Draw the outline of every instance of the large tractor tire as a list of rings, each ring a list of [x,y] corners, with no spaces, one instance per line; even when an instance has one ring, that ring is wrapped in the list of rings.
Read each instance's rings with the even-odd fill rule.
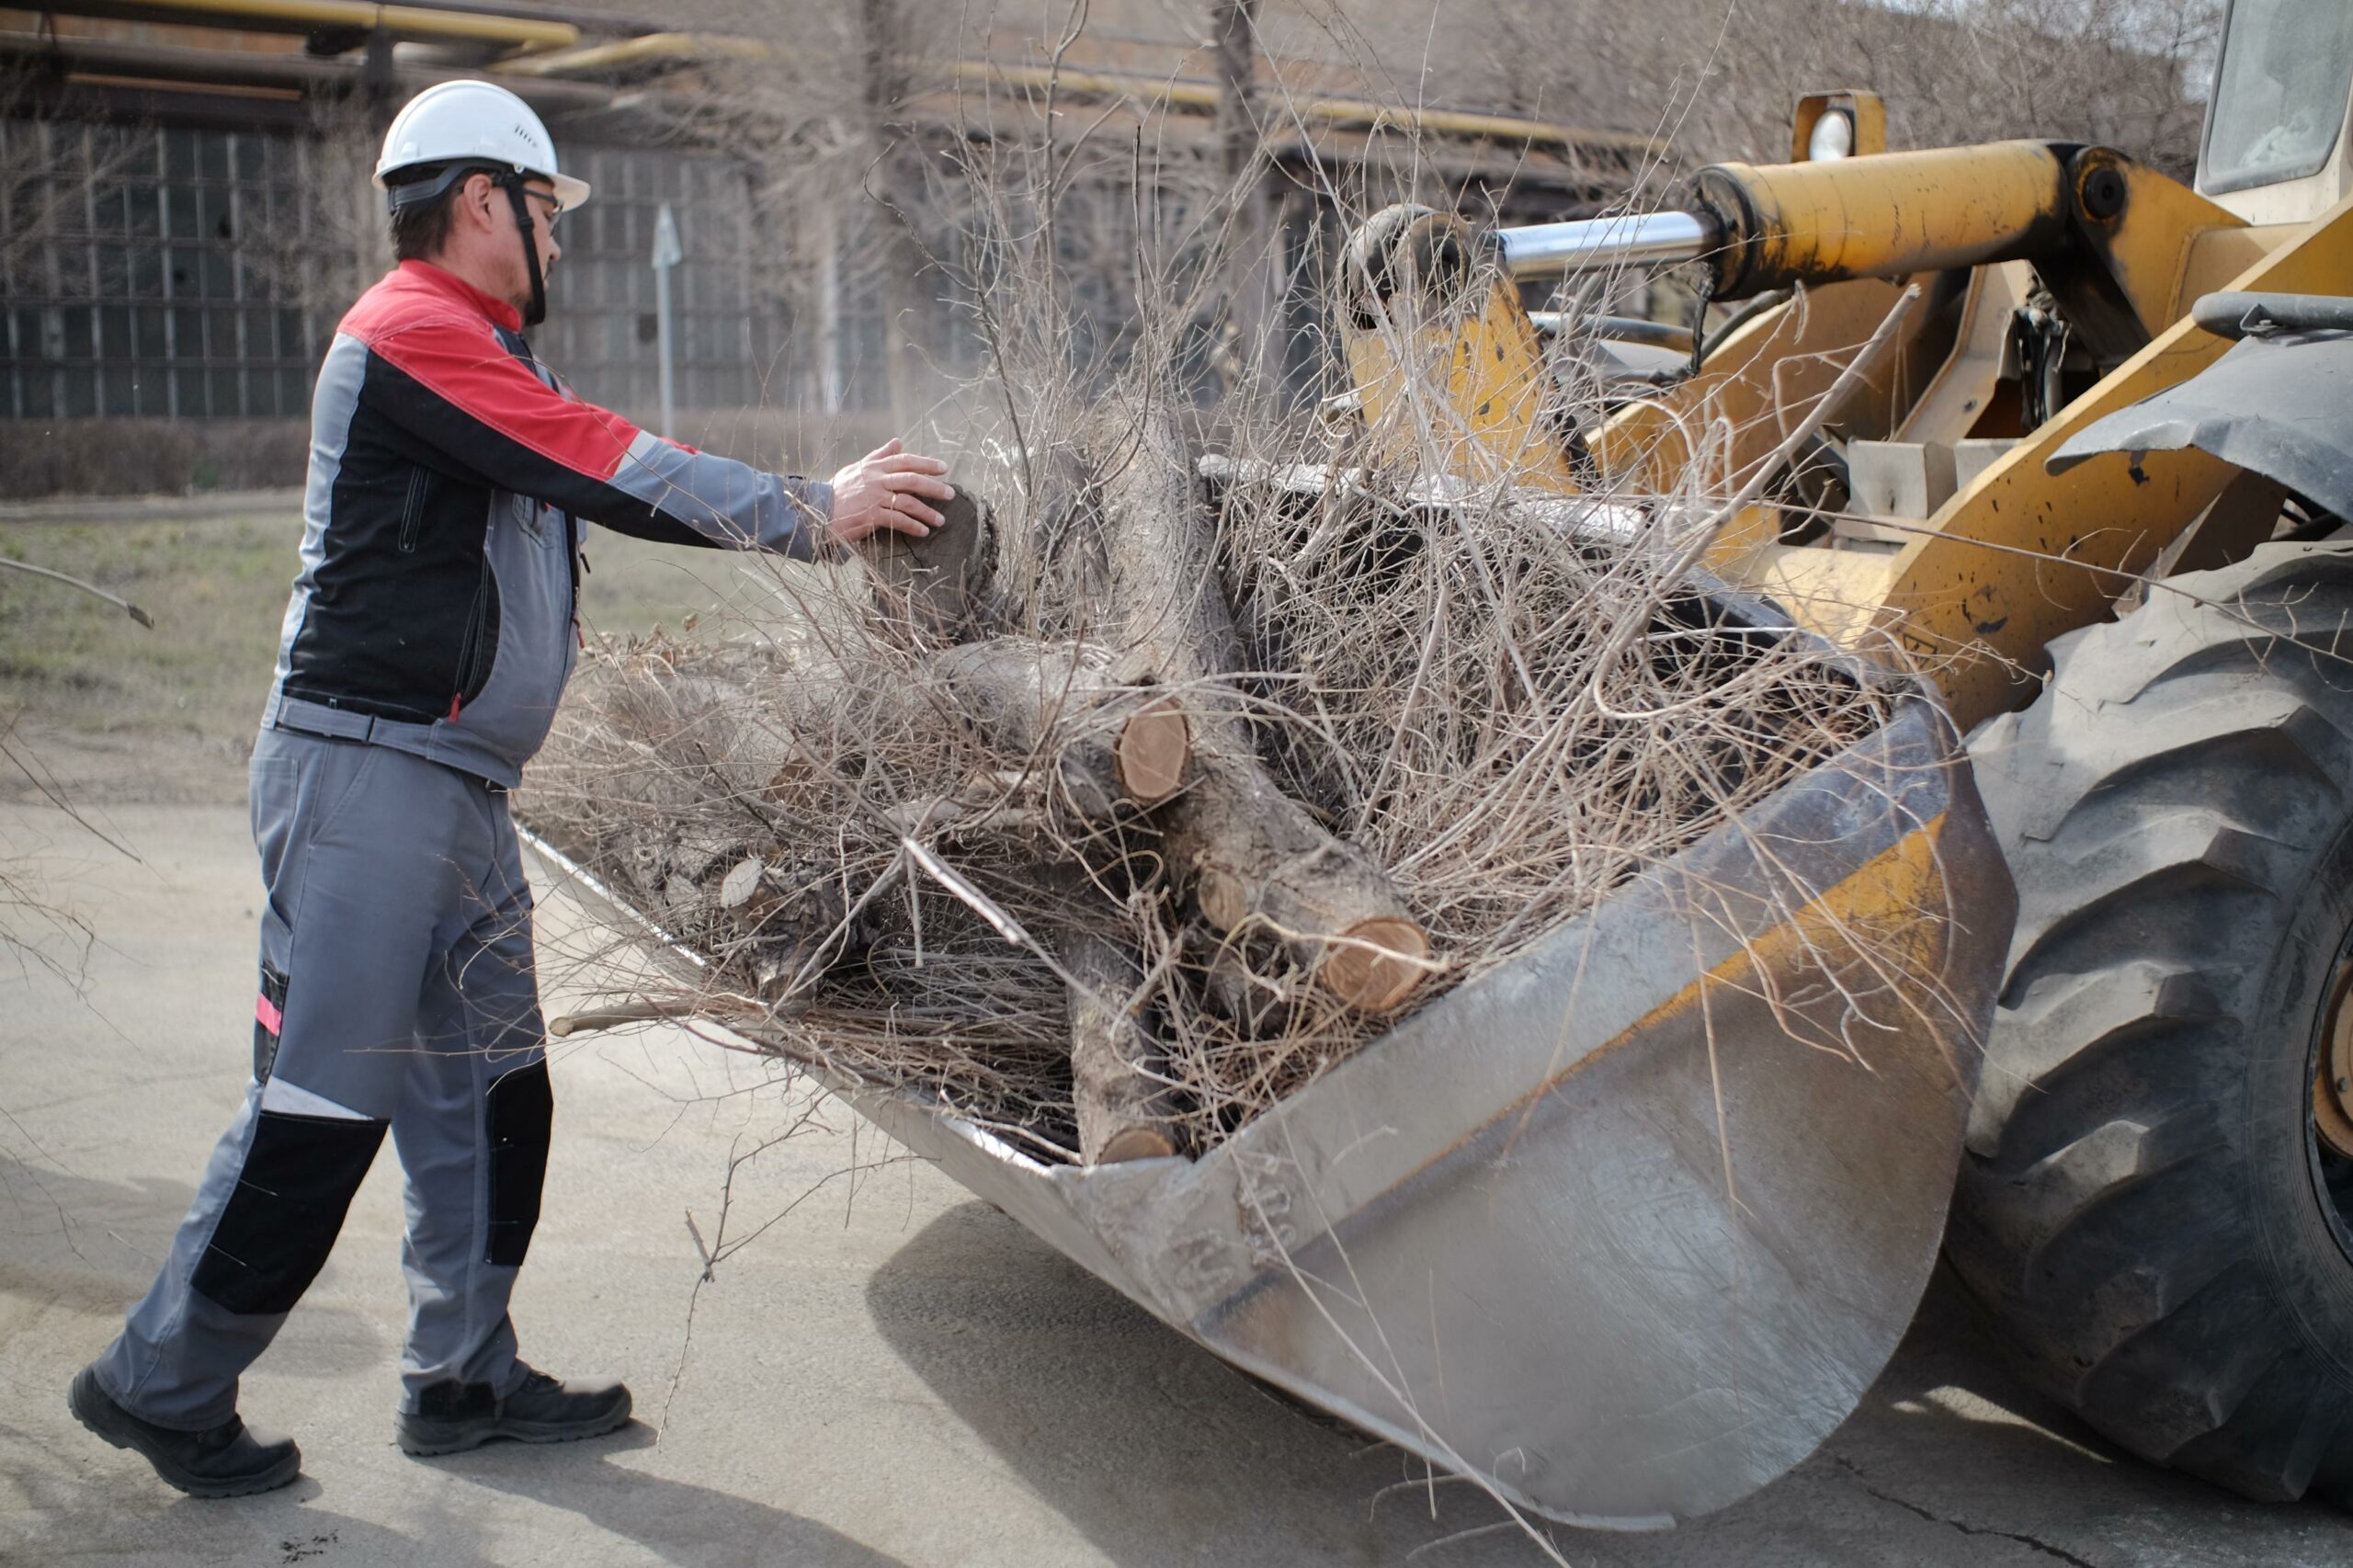
[[[2029,710],[1989,722],[1971,741],[1977,778],[2019,888],[2020,912],[1970,1129],[1948,1253],[2039,1382],[2124,1449],[2261,1500],[2353,1495],[2353,547],[2280,544],[2229,568],[2176,578],[2132,615],[2062,639],[2052,685]]]

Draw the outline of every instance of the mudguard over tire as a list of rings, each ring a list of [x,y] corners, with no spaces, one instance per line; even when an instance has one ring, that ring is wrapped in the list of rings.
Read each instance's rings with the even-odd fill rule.
[[[2019,915],[1968,1138],[1948,1253],[2041,1384],[2125,1449],[2260,1499],[2353,1495],[2353,1168],[2314,1134],[2315,1065],[2353,926],[2353,546],[2267,545],[2234,567],[2177,578],[2134,614],[2061,639],[2052,685],[2029,710],[1988,722],[1971,741],[1977,778],[2019,890]]]

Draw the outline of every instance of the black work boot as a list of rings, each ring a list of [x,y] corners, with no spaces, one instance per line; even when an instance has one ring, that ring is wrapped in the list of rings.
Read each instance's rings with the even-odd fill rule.
[[[563,1442],[596,1437],[616,1430],[629,1420],[632,1406],[629,1389],[614,1381],[566,1382],[526,1368],[526,1381],[502,1401],[487,1383],[440,1382],[421,1391],[416,1413],[401,1413],[396,1419],[396,1438],[402,1449],[412,1456],[441,1455],[474,1449],[496,1437],[529,1442]]]
[[[291,1483],[300,1474],[301,1454],[293,1439],[253,1431],[234,1415],[222,1425],[198,1432],[158,1426],[126,1411],[99,1384],[93,1367],[85,1367],[69,1385],[69,1409],[85,1426],[116,1448],[130,1449],[144,1457],[166,1483],[192,1496],[215,1500],[271,1491]]]

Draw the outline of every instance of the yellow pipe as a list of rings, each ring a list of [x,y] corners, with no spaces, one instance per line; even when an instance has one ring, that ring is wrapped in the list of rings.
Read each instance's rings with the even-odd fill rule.
[[[1134,74],[1097,72],[1073,69],[1015,65],[987,61],[958,61],[951,66],[951,76],[961,85],[1000,85],[1036,90],[1048,89],[1090,97],[1131,97],[1190,108],[1214,108],[1222,95],[1215,85]]]
[[[719,56],[745,60],[764,60],[771,55],[767,46],[756,40],[727,35],[662,32],[502,63],[499,74],[532,76],[558,76],[617,69],[652,62],[690,61]]]
[[[365,32],[381,29],[401,37],[418,40],[484,41],[533,50],[563,49],[577,43],[580,29],[569,23],[450,11],[404,5],[377,5],[359,0],[138,0],[142,10],[282,28],[350,28]]]
[[[1321,97],[1282,106],[1302,118],[1320,121],[1395,126],[1409,130],[1558,144],[1572,147],[1610,147],[1646,154],[1659,146],[1652,138],[1622,132],[1581,130],[1512,117],[1387,105],[1366,99]],[[1059,91],[1091,97],[1128,97],[1191,108],[1214,108],[1224,96],[1219,85],[1138,74],[1084,71],[961,60],[951,69],[958,83],[994,83],[1040,91],[1051,85]]]
[[[1383,105],[1372,100],[1344,98],[1315,98],[1296,107],[1302,118],[1341,123],[1392,124],[1415,131],[1500,140],[1555,143],[1569,147],[1608,146],[1645,155],[1662,149],[1663,144],[1647,136],[1623,132],[1586,131],[1513,117],[1466,111]]]
[[[1651,138],[1623,132],[1584,131],[1508,116],[1385,105],[1372,100],[1318,97],[1288,107],[1303,119],[1325,122],[1392,125],[1413,131],[1584,147],[1608,147],[1647,155],[1660,145]],[[949,69],[959,85],[1000,85],[1032,90],[1054,89],[1086,97],[1130,97],[1213,110],[1223,95],[1218,85],[1143,74],[1018,65],[985,61],[957,61]],[[717,56],[751,60],[768,58],[769,49],[758,40],[730,35],[663,32],[502,64],[501,74],[540,76],[566,75],[615,69],[655,61],[688,61]]]
[[[951,68],[951,76],[960,85],[1001,85],[1030,90],[1052,90],[1087,97],[1132,97],[1189,108],[1215,108],[1222,95],[1215,85],[1142,74],[1016,65],[986,61],[957,61]]]

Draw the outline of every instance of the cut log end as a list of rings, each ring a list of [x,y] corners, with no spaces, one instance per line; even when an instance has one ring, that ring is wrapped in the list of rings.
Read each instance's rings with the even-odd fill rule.
[[[1197,869],[1195,892],[1197,903],[1209,926],[1221,932],[1231,932],[1246,919],[1250,911],[1249,886],[1239,877],[1215,865],[1202,865]]]
[[[876,601],[887,620],[907,619],[933,633],[951,636],[960,641],[982,634],[994,619],[990,597],[995,522],[991,509],[973,488],[960,483],[953,501],[934,504],[945,521],[921,538],[881,529],[863,541],[860,550],[871,577]]]
[[[1116,763],[1122,789],[1130,800],[1144,807],[1157,804],[1174,796],[1184,786],[1191,753],[1191,728],[1181,705],[1170,698],[1158,698],[1140,710],[1121,725],[1115,748]]]
[[[1334,946],[1318,969],[1317,978],[1323,987],[1346,1005],[1366,1014],[1386,1014],[1403,1005],[1421,985],[1427,973],[1429,947],[1426,934],[1414,923],[1391,917],[1378,917],[1352,926]]]
[[[1105,1142],[1096,1157],[1095,1163],[1098,1165],[1117,1164],[1150,1158],[1170,1157],[1176,1153],[1176,1144],[1164,1131],[1154,1128],[1131,1128],[1116,1133]]]
[[[1165,1054],[1137,1014],[1144,981],[1135,956],[1097,931],[1069,934],[1062,954],[1072,982],[1068,995],[1074,1096],[1082,1162],[1091,1165],[1175,1155],[1177,1147],[1172,1124],[1175,1109]]]

